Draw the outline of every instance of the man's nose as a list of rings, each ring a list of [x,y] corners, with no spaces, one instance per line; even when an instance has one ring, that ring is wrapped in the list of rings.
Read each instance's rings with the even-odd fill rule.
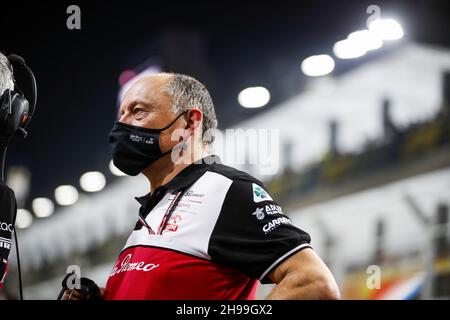
[[[124,114],[119,114],[119,118],[118,121],[122,123],[128,123],[129,119],[129,114],[127,113],[122,113]]]

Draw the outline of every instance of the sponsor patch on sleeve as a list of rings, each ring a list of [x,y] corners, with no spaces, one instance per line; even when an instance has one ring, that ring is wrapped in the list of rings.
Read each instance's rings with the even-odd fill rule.
[[[258,203],[264,201],[273,201],[273,200],[269,194],[260,186],[254,183],[252,183],[253,193],[253,199],[255,203]]]

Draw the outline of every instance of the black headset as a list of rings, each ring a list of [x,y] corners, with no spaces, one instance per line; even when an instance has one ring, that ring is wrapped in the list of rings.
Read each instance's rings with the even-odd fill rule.
[[[6,137],[17,136],[25,138],[27,136],[27,132],[25,129],[29,123],[35,111],[37,98],[37,89],[35,76],[31,70],[26,64],[23,58],[14,54],[8,55],[8,67],[13,75],[14,89],[12,90],[7,89],[0,98],[0,137]],[[32,94],[31,98],[31,109],[30,104],[17,83],[14,76],[14,67],[19,67],[24,70],[31,83]]]

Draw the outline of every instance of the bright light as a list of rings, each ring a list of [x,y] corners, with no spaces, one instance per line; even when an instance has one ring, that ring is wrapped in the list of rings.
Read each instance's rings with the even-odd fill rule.
[[[378,49],[382,47],[383,43],[381,39],[375,34],[372,32],[368,30],[359,30],[361,31],[356,31],[350,34],[349,33],[348,39],[353,40],[359,43],[362,47],[368,51]]]
[[[24,209],[18,209],[17,211],[16,224],[17,228],[22,229],[24,229],[30,227],[33,221],[33,217],[32,215],[28,210]]]
[[[109,164],[109,169],[113,175],[118,176],[126,176],[126,174],[119,169],[114,165],[113,160],[111,160]]]
[[[333,58],[328,55],[315,55],[307,58],[302,61],[301,65],[301,69],[305,75],[310,76],[322,76],[330,73],[334,70],[335,64]]]
[[[31,183],[31,173],[27,167],[21,166],[10,166],[7,171],[6,177],[7,179],[7,184],[14,192],[17,199],[21,199],[26,198],[29,192],[30,187]]]
[[[333,47],[333,51],[336,56],[337,57],[341,59],[348,59],[357,58],[363,56],[366,52],[367,51],[362,44],[357,41],[353,39],[347,39],[340,41],[336,42],[334,46]]]
[[[33,200],[32,205],[33,210],[37,218],[44,218],[52,215],[54,211],[54,205],[52,201],[51,200],[47,198],[41,197],[42,198],[37,198]]]
[[[65,206],[74,204],[78,199],[78,192],[76,188],[70,185],[64,185],[57,187],[55,190],[55,198],[58,204]]]
[[[396,21],[392,19],[378,19],[371,22],[369,26],[369,30],[378,36],[382,40],[396,40],[402,38],[404,34],[403,30],[400,24]]]
[[[101,172],[95,171],[91,171],[93,172],[88,172],[83,174],[80,179],[80,185],[83,190],[89,192],[95,192],[99,191],[103,189],[106,183],[106,180],[104,176]]]
[[[251,87],[241,91],[238,96],[238,101],[241,106],[247,108],[257,108],[265,106],[269,102],[270,98],[270,93],[266,88],[262,87]]]

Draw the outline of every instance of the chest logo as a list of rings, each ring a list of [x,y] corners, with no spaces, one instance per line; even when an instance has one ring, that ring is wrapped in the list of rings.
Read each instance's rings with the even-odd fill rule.
[[[137,271],[148,272],[153,270],[154,269],[159,267],[159,264],[147,263],[143,261],[137,262],[131,262],[132,256],[132,254],[127,254],[123,259],[121,263],[119,259],[110,274],[110,276],[114,276],[120,273],[125,272]]]
[[[167,224],[164,230],[169,230],[167,231],[175,232],[178,230],[179,226],[179,221],[183,219],[182,218],[181,215],[177,214],[172,217],[171,218]]]

